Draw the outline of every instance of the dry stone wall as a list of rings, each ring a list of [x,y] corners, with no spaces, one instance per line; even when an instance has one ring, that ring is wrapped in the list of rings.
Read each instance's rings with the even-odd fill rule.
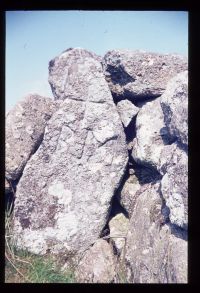
[[[66,262],[64,266],[69,268],[73,262],[77,282],[85,283],[187,283],[188,175],[187,161],[188,157],[188,84],[187,59],[177,55],[125,50],[114,50],[107,52],[103,58],[81,48],[69,48],[49,62],[49,81],[55,101],[37,95],[29,96],[8,113],[6,119],[6,195],[15,192],[13,223],[13,242],[16,247],[41,255],[51,254]]]

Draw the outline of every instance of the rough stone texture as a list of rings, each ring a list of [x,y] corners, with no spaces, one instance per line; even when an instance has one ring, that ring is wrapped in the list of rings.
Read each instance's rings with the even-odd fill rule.
[[[137,163],[152,167],[158,170],[159,166],[161,152],[165,144],[171,143],[171,140],[164,122],[164,118],[162,110],[160,104],[160,98],[157,98],[156,100],[146,103],[140,110],[137,116],[136,121],[136,138],[134,138],[133,142],[132,157]]]
[[[188,267],[188,263],[187,265],[188,257],[188,242],[180,238],[176,237],[172,234],[171,233],[169,240],[169,245],[168,252],[169,262],[167,267],[169,279],[170,282],[175,283],[187,283],[188,273],[187,275]]]
[[[184,229],[187,229],[188,223],[188,156],[184,151],[180,149],[174,144],[173,148],[173,152],[170,152],[171,156],[169,161],[165,164],[165,170],[166,172],[162,179],[161,184],[161,188],[162,194],[166,202],[166,204],[170,210],[170,215],[169,215],[171,223],[175,224],[179,226]],[[161,158],[166,155],[162,153]],[[169,154],[167,157],[169,158]]]
[[[129,216],[130,217],[131,217],[137,198],[140,195],[142,186],[148,183],[153,182],[154,182],[161,179],[161,175],[157,172],[153,172],[153,170],[152,169],[141,166],[135,164],[134,167],[131,164],[129,167],[129,175],[122,188],[118,194],[117,195],[118,200],[123,208],[125,209]]]
[[[99,99],[99,90],[105,86],[105,82],[102,76],[102,72],[101,57],[93,53],[88,51],[81,48],[70,49],[65,50],[60,56],[56,57],[49,62],[49,82],[55,99],[65,99],[66,97],[70,97],[76,100],[82,101],[81,100],[85,101],[89,99],[91,102],[102,103],[104,102],[104,98],[102,94],[101,97],[103,99]],[[84,86],[86,79],[88,84]],[[93,71],[90,75],[88,70]],[[101,76],[98,81],[98,79],[101,74]]]
[[[188,72],[186,71],[179,74],[169,81],[167,88],[163,95],[161,97],[161,105],[164,115],[164,120],[170,134],[171,138],[175,140],[175,143],[169,146],[165,146],[160,155],[160,173],[164,175],[161,184],[161,188],[163,196],[166,201],[166,204],[170,210],[170,215],[169,215],[171,223],[175,224],[183,229],[187,229],[188,221],[188,159],[187,155],[188,133]]]
[[[96,241],[96,242],[92,247],[88,249],[82,260],[80,262],[76,271],[76,277],[78,281],[78,282],[85,283],[110,283],[114,279],[115,273],[115,260],[113,252],[111,246],[104,240],[100,239]]]
[[[167,172],[168,165],[171,164],[173,155],[177,148],[177,144],[175,143],[170,144],[172,145],[165,145],[162,150],[160,154],[160,161],[159,159],[158,169],[161,175],[165,175],[166,171]],[[175,163],[174,161],[173,163]]]
[[[122,122],[125,128],[126,127],[127,127],[132,120],[137,114],[139,110],[139,108],[134,105],[134,104],[127,100],[123,100],[117,103],[117,109],[120,115]]]
[[[104,77],[100,63],[84,51],[79,49],[74,49],[64,53],[54,61],[50,70],[50,78],[58,98],[61,93],[60,83],[65,82],[68,88],[61,98],[66,98],[60,106],[59,110],[55,112],[47,124],[43,141],[36,153],[32,156],[25,168],[21,179],[17,187],[14,218],[14,233],[17,247],[25,248],[34,253],[41,254],[49,253],[63,255],[75,253],[78,251],[87,249],[99,236],[106,223],[112,197],[119,185],[126,167],[128,157],[123,128],[109,89]],[[66,96],[69,92],[69,86],[74,93]],[[70,75],[66,77],[65,72],[71,71]]]
[[[155,185],[149,184],[144,185],[138,198],[132,215],[130,221],[129,230],[127,235],[125,259],[126,267],[126,274],[128,282],[137,283],[187,283],[187,242],[173,235],[170,228],[167,224],[163,225],[166,221],[161,212],[162,206],[162,201],[159,192],[160,183],[153,184]],[[178,258],[175,257],[178,250]]]
[[[181,144],[186,145],[188,144],[188,71],[183,71],[185,72],[180,73],[171,80],[170,80],[164,93],[161,98],[161,106],[164,114],[164,118],[166,126],[167,126],[172,137],[176,138]]]
[[[178,55],[166,54],[153,53],[141,51],[121,50],[111,50],[113,51],[108,51],[104,57],[104,66],[105,76],[111,90],[116,100],[123,98],[128,98],[136,101],[141,99],[160,96],[166,88],[167,82],[178,73],[187,69],[188,67],[187,58]]]
[[[132,214],[133,209],[137,191],[140,190],[141,186],[138,179],[135,175],[131,175],[126,181],[119,195],[118,199],[123,208],[126,210],[129,216]]]
[[[36,95],[29,95],[22,101],[17,104],[6,116],[6,177],[10,180],[17,180],[20,176],[26,164],[30,157],[34,152],[41,142],[44,132],[45,127],[47,122],[50,118],[52,114],[56,109],[55,103],[52,99],[43,97],[35,94]]]
[[[123,213],[119,213],[109,221],[109,225],[110,233],[111,240],[117,251],[119,254],[121,252],[124,246],[125,242],[125,238],[128,230],[129,220],[125,217]]]

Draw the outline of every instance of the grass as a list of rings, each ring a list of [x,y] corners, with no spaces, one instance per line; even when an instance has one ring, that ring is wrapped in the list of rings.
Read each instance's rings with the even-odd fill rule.
[[[64,283],[73,283],[75,282],[73,274],[70,272],[66,273],[60,271],[60,269],[56,266],[54,261],[49,257],[47,258],[42,256],[38,256],[25,251],[16,251],[14,259],[6,259],[5,278],[5,283]]]
[[[124,246],[122,249],[122,251],[120,255],[117,260],[116,273],[116,283],[128,283],[127,277],[126,274],[125,257],[125,252],[126,244],[126,240]]]
[[[6,208],[5,217],[5,282],[8,283],[74,283],[75,281],[74,273],[71,271],[61,271],[59,265],[52,256],[40,256],[36,255],[24,250],[20,250],[15,247],[12,243],[12,215],[13,217],[12,208],[12,204]]]
[[[13,209],[12,204],[6,208],[5,217],[5,282],[8,283],[76,283],[75,276],[74,272],[71,270],[61,271],[61,269],[58,261],[52,255],[41,256],[33,254],[25,250],[20,250],[15,247],[13,243],[12,227]],[[122,258],[118,257],[116,265],[116,276],[115,283],[127,283],[126,275],[125,270],[124,255],[125,251],[126,243],[125,244],[121,257]]]

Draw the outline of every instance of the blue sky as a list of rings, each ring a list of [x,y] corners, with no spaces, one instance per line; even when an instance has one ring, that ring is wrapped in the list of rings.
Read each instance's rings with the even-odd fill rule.
[[[6,111],[10,110],[16,103],[29,93],[37,93],[44,96],[53,97],[48,82],[48,62],[53,58],[69,47],[82,47],[103,56],[108,50],[115,49],[139,49],[153,52],[166,53],[175,53],[187,56],[188,52],[188,13],[179,11],[107,11],[80,11],[12,11],[6,12]]]

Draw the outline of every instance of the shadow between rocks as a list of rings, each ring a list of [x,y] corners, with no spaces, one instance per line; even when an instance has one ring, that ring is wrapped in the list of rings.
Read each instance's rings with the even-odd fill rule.
[[[134,78],[125,71],[122,65],[117,66],[117,69],[116,67],[111,65],[107,65],[107,67],[106,71],[110,73],[110,77],[113,84],[118,84],[122,86],[123,86],[130,82],[134,82],[135,80]]]
[[[123,177],[120,183],[118,188],[114,191],[114,195],[113,195],[108,213],[107,220],[105,225],[100,234],[100,238],[104,237],[110,234],[109,227],[108,225],[110,220],[119,213],[123,213],[126,218],[129,218],[127,211],[121,206],[119,202],[118,197],[121,192],[124,185],[129,176],[129,165],[128,163]]]
[[[129,124],[125,129],[124,127],[124,131],[126,136],[126,140],[127,144],[133,141],[133,140],[136,136],[136,121],[137,115],[134,117],[133,118]]]
[[[132,169],[134,174],[137,178],[140,184],[143,185],[148,183],[152,183],[158,181],[162,179],[162,175],[154,168],[150,165],[145,165],[139,164],[135,162],[131,155],[131,151],[129,151],[129,168]]]

